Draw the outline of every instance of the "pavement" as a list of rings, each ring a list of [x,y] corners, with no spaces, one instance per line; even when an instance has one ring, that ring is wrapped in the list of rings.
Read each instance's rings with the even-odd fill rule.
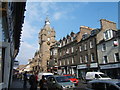
[[[16,79],[15,81],[14,79],[10,88],[10,90],[29,90],[30,88],[30,86],[28,82],[27,83],[26,87],[23,87],[23,85],[24,81],[22,80],[20,80]]]

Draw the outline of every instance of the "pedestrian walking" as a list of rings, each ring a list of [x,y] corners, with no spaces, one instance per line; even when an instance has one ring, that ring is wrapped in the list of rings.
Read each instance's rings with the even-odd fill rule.
[[[27,88],[27,71],[23,74],[24,78],[23,76],[24,81],[23,88]]]
[[[31,75],[29,81],[30,86],[30,90],[37,90],[37,83],[36,76],[35,75]]]
[[[40,90],[47,90],[47,81],[44,76],[43,74],[41,81],[40,79],[40,81],[39,86],[40,84]]]

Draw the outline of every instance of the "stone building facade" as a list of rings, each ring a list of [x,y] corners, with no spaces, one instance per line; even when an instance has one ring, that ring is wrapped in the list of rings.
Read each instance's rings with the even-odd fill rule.
[[[97,46],[98,60],[100,68],[100,70],[108,75],[113,78],[117,78],[120,74],[120,57],[119,44],[120,46],[119,41],[119,32],[116,27],[116,23],[103,19],[101,19],[101,30],[99,34],[98,32],[97,39]],[[100,37],[101,36],[103,37]]]
[[[114,71],[115,69],[116,75],[112,74],[113,76],[111,77],[118,76],[119,74],[119,69],[118,71],[120,64],[119,58],[120,54],[119,49],[120,51],[119,40],[119,32],[116,27],[116,24],[113,22],[103,19],[100,20],[101,26],[101,28],[99,29],[93,29],[85,26],[81,26],[80,29],[81,30],[77,33],[71,32],[71,34],[64,37],[58,41],[59,44],[57,48],[58,52],[58,70],[59,74],[73,74],[75,73],[77,77],[84,78],[86,73],[86,72],[91,71],[102,71],[109,75],[110,74],[106,72],[110,72],[110,70]],[[103,63],[103,57],[107,54],[110,59],[109,62],[105,63]],[[113,33],[108,35],[109,37],[111,34],[112,38],[108,40],[104,40],[106,32],[107,33]],[[102,47],[105,42],[107,45],[108,50],[104,51],[105,52],[101,51]],[[117,46],[114,46],[114,44],[117,44]],[[108,69],[107,71],[104,69]],[[59,72],[61,69],[61,73]],[[110,68],[111,66],[111,70]]]
[[[24,22],[24,14],[25,10],[26,2],[0,2],[0,7],[1,5],[0,10],[0,90],[7,89],[9,89],[11,84],[12,84],[12,77],[13,67],[15,59],[19,52],[20,43],[20,39],[22,30],[22,25]]]
[[[41,71],[46,72],[47,72],[47,63],[50,59],[50,47],[54,44],[56,43],[55,36],[55,30],[52,28],[51,28],[49,19],[47,18],[46,18],[44,27],[40,30],[39,35],[39,44],[40,48],[39,46],[39,51],[41,62],[40,61],[41,64],[40,69],[41,67]]]

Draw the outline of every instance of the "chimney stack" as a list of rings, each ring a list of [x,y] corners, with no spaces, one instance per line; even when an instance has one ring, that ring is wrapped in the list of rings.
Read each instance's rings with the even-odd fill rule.
[[[107,30],[108,29],[117,30],[116,25],[117,24],[113,22],[105,19],[101,19],[100,21],[101,25],[101,30]]]

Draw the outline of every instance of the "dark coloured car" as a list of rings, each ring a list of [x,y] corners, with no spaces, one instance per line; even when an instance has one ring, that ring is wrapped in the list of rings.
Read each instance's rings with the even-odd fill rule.
[[[54,90],[64,90],[69,89],[67,90],[71,89],[70,90],[74,88],[75,87],[74,83],[71,82],[67,77],[63,76],[51,76],[47,78],[47,85],[49,89]]]
[[[110,80],[93,80],[88,82],[87,87],[86,89],[89,90],[120,90],[120,80],[116,79],[112,79]]]

